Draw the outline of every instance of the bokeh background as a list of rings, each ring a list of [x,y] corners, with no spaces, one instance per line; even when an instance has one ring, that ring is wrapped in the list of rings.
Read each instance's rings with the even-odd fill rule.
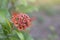
[[[19,5],[19,2],[20,4],[22,3],[24,6],[26,6],[28,2],[29,4],[28,6],[32,4],[33,6],[36,6],[30,9],[34,9],[35,8],[36,10],[32,11],[32,12],[28,12],[28,11],[31,11],[31,10],[28,10],[31,7],[25,8],[26,10],[24,10],[24,7],[20,6],[20,8],[21,10],[20,10],[21,12],[24,11],[24,12],[27,12],[28,15],[35,20],[32,21],[32,24],[30,29],[30,32],[29,32],[32,37],[34,40],[60,40],[60,0],[25,0],[26,1],[20,2],[19,1],[16,3],[17,4]],[[12,6],[16,6],[16,5],[11,5],[11,3],[9,3],[8,7],[6,8],[11,9]],[[16,10],[19,10],[17,7]],[[5,7],[5,6],[2,6]],[[20,0],[21,1],[21,0]],[[18,6],[17,6],[18,7]],[[1,29],[1,28],[0,28]]]
[[[30,30],[32,31],[30,31],[30,35],[35,39],[33,40],[60,40],[60,0],[37,0],[36,3],[39,4],[39,11],[34,11],[28,14],[31,16],[37,18],[33,21],[32,26]]]

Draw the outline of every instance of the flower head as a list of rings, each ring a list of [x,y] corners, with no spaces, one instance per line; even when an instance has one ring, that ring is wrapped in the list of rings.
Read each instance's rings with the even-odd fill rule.
[[[27,14],[23,13],[18,13],[20,14],[14,13],[12,16],[12,21],[16,27],[20,30],[24,30],[25,29],[31,25],[31,19]]]

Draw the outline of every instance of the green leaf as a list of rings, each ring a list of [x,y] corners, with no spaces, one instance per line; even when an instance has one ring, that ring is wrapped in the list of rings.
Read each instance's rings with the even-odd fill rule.
[[[16,31],[17,34],[20,39],[20,40],[24,40],[24,35],[20,32]]]
[[[11,32],[11,26],[12,26],[9,20],[10,19],[10,15],[7,9],[0,9],[0,23],[2,26],[2,28],[4,32],[6,35]]]
[[[20,39],[21,40],[33,40],[33,39],[27,32],[23,31],[16,31],[17,34]]]
[[[20,32],[24,35],[24,39],[27,40],[34,40],[27,32],[23,31]]]

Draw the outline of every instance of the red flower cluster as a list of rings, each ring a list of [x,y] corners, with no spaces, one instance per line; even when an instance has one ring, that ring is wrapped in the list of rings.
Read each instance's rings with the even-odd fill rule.
[[[22,13],[16,14],[18,13],[13,13],[12,17],[12,21],[14,24],[18,29],[19,30],[23,30],[30,26],[31,24],[31,18],[26,14]]]

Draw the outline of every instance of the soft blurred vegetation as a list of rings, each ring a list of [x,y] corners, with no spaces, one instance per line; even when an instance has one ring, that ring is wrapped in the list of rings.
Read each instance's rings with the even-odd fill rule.
[[[33,40],[32,37],[34,38],[34,40],[60,40],[60,0],[0,0],[0,23],[1,25],[0,25],[0,40],[5,40],[6,39],[6,40]],[[32,23],[31,31],[30,31],[31,36],[27,33],[23,31],[22,33],[21,31],[15,31],[15,30],[18,30],[15,28],[12,30],[11,28],[12,28],[13,24],[10,23],[10,18],[11,18],[11,11],[24,12],[24,13],[27,13],[28,15],[32,17],[36,17],[35,21],[33,21],[33,23]],[[33,36],[31,37],[31,36]],[[3,30],[2,29],[3,29]],[[7,35],[7,36],[6,36]]]

